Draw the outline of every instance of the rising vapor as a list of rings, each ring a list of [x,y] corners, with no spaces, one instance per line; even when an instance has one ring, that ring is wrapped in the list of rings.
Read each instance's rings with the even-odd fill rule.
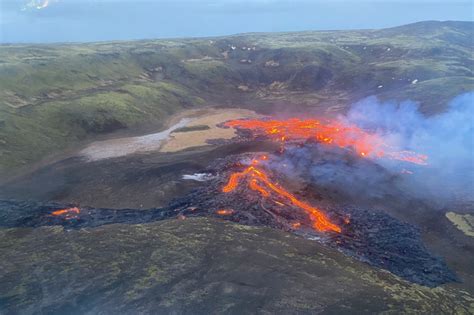
[[[429,163],[422,165],[394,159],[376,158],[361,159],[340,148],[319,144],[288,147],[282,155],[269,163],[271,168],[284,172],[289,176],[298,176],[318,186],[341,190],[349,195],[381,198],[385,195],[394,193],[393,186],[405,193],[434,203],[441,206],[454,200],[472,201],[472,191],[474,191],[474,128],[473,124],[474,110],[472,106],[474,102],[474,91],[459,96],[452,100],[444,113],[428,117],[422,115],[416,103],[409,101],[398,104],[394,102],[381,102],[372,96],[353,105],[347,114],[338,118],[341,123],[356,126],[377,135],[389,146],[397,149],[425,153],[429,158]]]

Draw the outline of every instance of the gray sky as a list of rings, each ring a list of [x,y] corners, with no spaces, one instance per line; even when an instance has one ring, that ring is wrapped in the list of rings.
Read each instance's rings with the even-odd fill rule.
[[[361,0],[242,0],[87,0],[0,0],[0,43],[25,42],[68,42],[177,37],[215,36],[247,32],[258,32],[380,28],[400,25],[425,20],[454,20],[473,21],[473,0]]]

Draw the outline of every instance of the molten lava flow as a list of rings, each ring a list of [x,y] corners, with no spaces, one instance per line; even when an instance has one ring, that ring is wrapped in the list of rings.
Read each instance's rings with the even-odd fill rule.
[[[276,141],[284,142],[288,140],[303,140],[312,139],[324,144],[337,146],[343,148],[351,148],[362,157],[389,158],[423,165],[427,164],[427,156],[409,151],[395,151],[388,145],[383,140],[379,135],[370,133],[354,125],[347,125],[338,121],[330,121],[326,123],[313,119],[309,119],[303,120],[295,118],[285,120],[234,120],[226,122],[224,126],[246,129],[253,131],[257,135],[265,135]]]
[[[215,212],[219,215],[221,215],[226,216],[231,215],[235,212],[234,211],[230,209],[220,209]]]
[[[292,227],[295,229],[297,229],[301,227],[301,223],[300,222],[296,222],[292,224]]]
[[[341,228],[329,221],[329,219],[318,209],[304,202],[299,200],[293,195],[278,185],[272,182],[264,172],[264,171],[256,167],[258,162],[254,160],[251,166],[247,167],[244,171],[233,173],[230,177],[228,182],[222,189],[223,192],[227,193],[231,192],[237,188],[241,179],[248,177],[250,177],[248,183],[249,188],[260,193],[264,197],[269,197],[270,195],[269,189],[281,197],[282,197],[290,201],[293,205],[302,209],[308,214],[313,223],[314,228],[320,231],[328,231],[341,232]]]
[[[77,207],[73,207],[65,209],[57,210],[51,213],[51,215],[56,216],[60,216],[72,214],[78,214],[80,213],[80,209]]]
[[[249,183],[249,187],[253,190],[258,191],[261,195],[265,197],[269,197],[270,195],[270,193],[264,188],[258,184],[258,182],[256,178],[252,178]]]
[[[241,173],[233,173],[230,177],[228,183],[222,190],[226,193],[231,191],[235,189],[238,185],[239,179],[249,172],[243,172]]]

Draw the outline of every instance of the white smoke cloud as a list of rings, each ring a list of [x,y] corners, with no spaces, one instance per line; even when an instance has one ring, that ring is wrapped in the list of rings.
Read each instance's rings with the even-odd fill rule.
[[[428,165],[418,165],[387,159],[379,159],[369,160],[348,155],[346,151],[321,145],[317,149],[306,146],[291,148],[275,163],[270,163],[271,167],[285,172],[289,176],[298,176],[309,179],[314,183],[321,186],[341,190],[352,196],[381,197],[385,194],[394,194],[394,188],[402,192],[443,206],[454,199],[472,202],[474,198],[471,194],[474,190],[474,91],[459,96],[452,100],[444,113],[428,117],[421,114],[417,104],[409,101],[398,104],[394,102],[381,102],[372,96],[353,105],[349,112],[338,119],[379,134],[388,145],[397,149],[413,151],[428,155]]]
[[[469,196],[474,189],[474,93],[470,92],[459,96],[451,101],[446,112],[430,117],[426,117],[419,112],[417,104],[410,102],[405,102],[400,104],[390,103],[381,103],[373,98],[366,99],[354,105],[345,118],[351,122],[365,128],[375,129],[394,145],[425,154],[429,157],[427,167],[416,167],[411,178],[411,182],[416,182],[417,186],[430,195],[444,197],[459,194]],[[391,161],[380,161],[382,165],[392,170],[397,166]]]

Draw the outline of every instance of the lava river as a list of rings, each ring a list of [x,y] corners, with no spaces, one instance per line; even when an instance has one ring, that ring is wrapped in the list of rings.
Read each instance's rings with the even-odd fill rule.
[[[293,205],[305,211],[311,220],[313,228],[321,232],[330,231],[340,233],[341,229],[339,226],[331,222],[322,211],[300,200],[283,188],[277,184],[272,182],[262,169],[258,168],[258,160],[254,159],[249,167],[247,167],[244,171],[231,174],[227,184],[221,189],[225,193],[229,193],[235,190],[242,180],[246,179],[249,188],[261,194],[265,198],[270,198],[272,191],[280,200],[289,202]],[[262,160],[266,160],[267,156],[262,156]],[[282,203],[275,199],[275,202]]]

